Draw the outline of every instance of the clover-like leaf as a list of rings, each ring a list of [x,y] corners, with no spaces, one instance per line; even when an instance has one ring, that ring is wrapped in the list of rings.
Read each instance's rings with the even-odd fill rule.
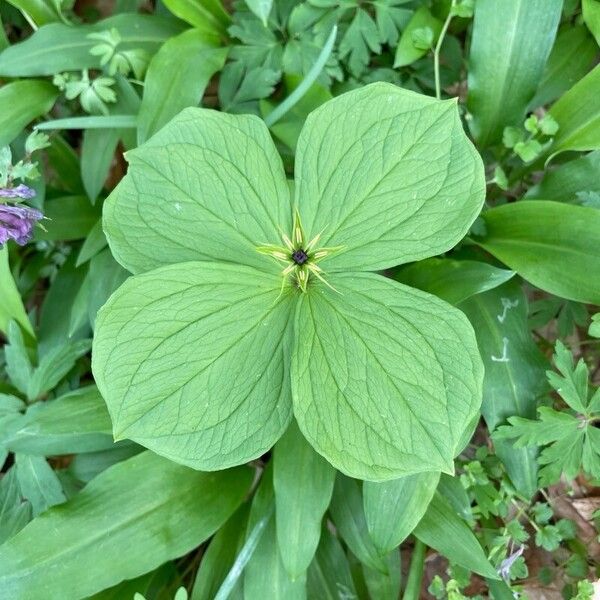
[[[444,252],[461,239],[481,208],[484,195],[483,165],[462,129],[455,102],[441,102],[384,84],[374,84],[329,101],[309,117],[300,137],[296,168],[296,199],[292,207],[282,163],[264,123],[255,117],[226,115],[203,109],[187,109],[128,157],[129,172],[105,204],[104,226],[114,255],[135,274],[111,298],[97,319],[93,369],[110,412],[117,437],[128,437],[175,461],[201,469],[220,469],[245,462],[268,450],[288,426],[293,410],[303,433],[316,450],[347,475],[380,481],[422,471],[452,471],[452,460],[465,441],[481,401],[482,366],[471,327],[464,316],[443,301],[377,275],[363,273]]]
[[[378,270],[432,256],[448,250],[464,236],[481,209],[484,198],[485,182],[482,162],[463,130],[454,100],[440,101],[380,82],[340,96],[324,104],[309,115],[298,142],[296,161],[296,203],[309,237],[323,230],[322,243],[328,246],[345,246],[345,251],[328,259],[324,266],[329,270],[350,269],[356,271]]]
[[[256,458],[269,449],[286,429],[291,417],[288,353],[292,310],[289,292],[280,295],[280,278],[248,267],[204,262],[191,262],[167,266],[128,279],[101,310],[98,317],[93,351],[94,373],[98,386],[108,405],[116,437],[132,439],[166,457],[201,470],[221,469]]]
[[[340,471],[365,479],[387,479],[424,471],[453,471],[452,459],[462,448],[458,447],[461,436],[479,409],[483,371],[473,332],[464,314],[436,297],[375,274],[340,274],[329,278],[338,294],[323,286],[310,288],[298,304],[295,321],[296,342],[292,362],[292,385],[295,415],[302,431],[312,445]]]
[[[120,263],[135,274],[160,266],[188,260],[215,260],[249,265],[272,271],[272,263],[255,251],[255,245],[278,239],[280,229],[289,230],[291,226],[291,211],[287,184],[281,160],[263,122],[255,116],[233,116],[206,109],[190,108],[185,110],[141,147],[128,153],[129,172],[106,202],[104,209],[104,226],[113,254]]]

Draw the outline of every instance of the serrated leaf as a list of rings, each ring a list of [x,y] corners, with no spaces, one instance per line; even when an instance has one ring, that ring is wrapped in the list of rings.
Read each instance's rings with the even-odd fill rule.
[[[233,116],[204,109],[190,108],[183,111],[143,146],[127,154],[130,167],[127,175],[107,200],[104,209],[104,228],[115,258],[131,272],[141,272],[162,265],[190,260],[215,260],[247,264],[265,270],[273,270],[271,260],[256,252],[255,246],[279,239],[281,229],[287,232],[291,227],[291,214],[288,189],[281,161],[265,124],[254,116]],[[169,225],[157,227],[157,222]]]
[[[246,4],[258,19],[262,22],[263,26],[267,27],[267,21],[273,5],[273,0],[245,0]]]
[[[291,417],[288,365],[291,305],[288,292],[280,295],[280,278],[243,266],[197,262],[172,265],[128,279],[99,312],[93,350],[93,370],[99,388],[107,403],[117,438],[127,437],[175,461],[203,470],[221,469],[256,458],[269,449],[285,430]]]
[[[463,131],[454,100],[441,102],[381,82],[338,97],[316,109],[308,118],[298,141],[296,161],[296,200],[308,238],[322,232],[323,246],[343,246],[344,250],[323,261],[325,270],[378,270],[432,256],[448,250],[462,238],[481,209],[485,187],[481,160]],[[408,118],[412,126],[405,126]]]
[[[457,447],[466,426],[478,411],[483,371],[473,332],[462,313],[437,298],[373,274],[338,275],[328,279],[339,293],[317,287],[299,300],[295,321],[296,345],[292,360],[292,390],[295,414],[302,431],[312,445],[338,469],[355,477],[373,480],[385,480],[423,471],[454,471],[451,458],[462,449]]]

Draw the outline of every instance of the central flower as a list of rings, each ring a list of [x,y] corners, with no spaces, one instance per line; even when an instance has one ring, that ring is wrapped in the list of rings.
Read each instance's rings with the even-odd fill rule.
[[[269,244],[261,245],[256,248],[258,252],[270,256],[279,262],[286,265],[282,272],[283,279],[282,290],[288,278],[291,277],[295,285],[303,292],[307,291],[310,275],[312,274],[330,288],[336,291],[323,277],[324,272],[316,263],[336,252],[340,251],[344,247],[317,247],[319,241],[322,234],[321,232],[308,241],[302,226],[299,213],[296,209],[291,236],[281,233],[281,237],[284,246]]]

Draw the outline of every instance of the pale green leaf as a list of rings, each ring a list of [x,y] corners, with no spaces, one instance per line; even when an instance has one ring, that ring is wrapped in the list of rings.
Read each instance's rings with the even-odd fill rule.
[[[31,502],[34,517],[45,511],[52,506],[67,501],[58,477],[43,457],[24,454],[16,452],[15,457],[15,462],[17,469],[17,476],[22,495]]]
[[[299,138],[296,160],[296,200],[308,238],[323,232],[321,240],[323,246],[343,246],[342,250],[323,262],[324,270],[377,270],[439,254],[453,247],[465,234],[481,208],[484,196],[484,175],[481,160],[463,131],[455,100],[442,102],[384,83],[377,83],[342,95],[323,105],[310,114]]]
[[[592,208],[568,205],[549,201],[522,201],[496,207],[483,214],[486,226],[486,234],[475,241],[535,286],[558,296],[580,302],[600,304],[600,247],[598,233],[600,229],[600,211]]]
[[[273,0],[245,0],[248,7],[257,18],[262,22],[265,27],[267,26],[268,18],[272,8],[273,4]]]
[[[423,471],[453,471],[452,461],[464,430],[480,408],[483,370],[472,329],[463,314],[437,298],[374,274],[340,274],[328,279],[338,292],[314,285],[299,301],[295,319],[296,345],[292,360],[292,390],[295,414],[302,431],[312,445],[338,469],[354,477],[372,480],[385,480]]]
[[[423,6],[415,12],[402,33],[396,49],[394,63],[395,68],[406,66],[411,64],[425,55],[428,51],[432,49],[439,36],[443,25],[441,21],[433,16],[429,8]],[[415,44],[415,39],[421,30],[429,31],[431,36],[429,47],[422,44]]]
[[[132,579],[154,569],[168,560],[185,555],[213,534],[235,510],[247,492],[252,479],[252,470],[243,468],[216,473],[201,473],[173,463],[147,452],[111,467],[65,504],[48,510],[0,547],[0,588],[7,598],[43,598],[47,600],[78,600],[118,583],[124,579]]]
[[[275,492],[277,537],[283,563],[290,576],[297,578],[306,571],[314,555],[320,539],[322,519],[331,499],[335,477],[335,471],[307,442],[293,420],[288,430],[275,446],[274,453],[274,470],[273,479]]]
[[[198,106],[208,82],[215,72],[222,68],[227,54],[227,48],[218,48],[218,41],[195,29],[191,29],[167,41],[152,59],[148,67],[144,85],[144,93],[138,119],[138,143],[143,143],[183,109],[192,106]]]
[[[600,45],[600,3],[596,0],[582,0],[583,19],[586,25],[597,41],[598,45]]]
[[[104,226],[113,254],[120,263],[132,272],[145,271],[157,266],[191,260],[214,260],[240,263],[272,271],[277,268],[270,259],[256,252],[256,246],[280,240],[280,229],[287,232],[291,229],[291,213],[288,188],[281,160],[263,122],[255,116],[232,116],[205,109],[187,108],[144,145],[128,154],[129,168],[127,175],[107,200],[104,209]]]
[[[553,44],[561,16],[562,0],[476,0],[472,39],[469,61],[469,88],[468,107],[473,116],[472,127],[474,135],[482,146],[500,142],[505,125],[520,125],[525,116],[527,107],[536,91]]]
[[[382,555],[396,548],[413,530],[425,513],[436,489],[440,476],[440,472],[428,472],[408,476],[385,482],[365,482],[363,486],[363,497],[364,507],[369,534],[378,550]]]
[[[20,325],[23,330],[33,337],[33,329],[24,307],[18,290],[12,275],[8,259],[8,248],[5,246],[0,249],[0,289],[2,289],[2,294],[0,297],[0,331],[7,334],[9,321],[14,320]]]
[[[117,129],[111,128],[109,129],[89,129],[84,131],[81,152],[81,173],[84,187],[89,198],[94,203],[103,187],[109,172],[120,136],[120,132]]]
[[[39,80],[17,81],[3,85],[0,89],[0,147],[9,144],[34,119],[48,112],[52,107],[58,95],[58,90],[50,82]]]
[[[164,0],[165,6],[176,16],[190,24],[196,29],[207,34],[211,34],[218,33],[222,35],[225,34],[226,28],[230,21],[231,17],[224,8],[221,0]]]
[[[128,279],[99,312],[93,350],[93,370],[99,388],[107,403],[117,439],[127,437],[175,461],[204,470],[220,469],[256,458],[269,449],[285,430],[291,417],[288,365],[291,305],[289,292],[280,293],[280,277],[263,273],[249,267],[199,262],[172,265]]]

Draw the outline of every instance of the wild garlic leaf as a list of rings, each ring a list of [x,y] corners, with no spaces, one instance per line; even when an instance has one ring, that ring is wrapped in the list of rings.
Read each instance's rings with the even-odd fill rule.
[[[295,319],[296,342],[292,362],[292,390],[295,416],[302,431],[312,445],[340,471],[359,478],[383,480],[424,471],[453,472],[452,458],[461,450],[458,445],[462,433],[479,409],[483,371],[473,332],[461,312],[435,297],[374,274],[341,274],[329,279],[335,290],[313,288],[299,301]]]
[[[129,438],[172,460],[202,470],[222,469],[256,458],[269,449],[286,429],[291,418],[288,351],[292,307],[289,293],[280,294],[280,277],[237,265],[190,262],[165,267],[128,279],[99,313],[93,351],[94,372],[98,386],[107,403],[117,438]]]
[[[485,182],[481,160],[463,130],[454,100],[441,102],[388,84],[372,84],[329,101],[309,115],[298,142],[296,161],[296,202],[309,238],[323,231],[322,242],[324,246],[343,246],[344,250],[324,262],[325,269],[363,271],[378,270],[436,255],[454,246],[466,233],[483,206]]]
[[[271,261],[256,252],[255,245],[279,239],[280,229],[289,230],[291,225],[291,213],[288,188],[281,160],[263,122],[254,116],[233,116],[206,109],[190,108],[183,111],[145,144],[126,155],[131,169],[104,205],[104,228],[115,258],[130,271],[138,273],[160,266],[190,260],[215,260],[249,265],[265,270],[273,270]]]

